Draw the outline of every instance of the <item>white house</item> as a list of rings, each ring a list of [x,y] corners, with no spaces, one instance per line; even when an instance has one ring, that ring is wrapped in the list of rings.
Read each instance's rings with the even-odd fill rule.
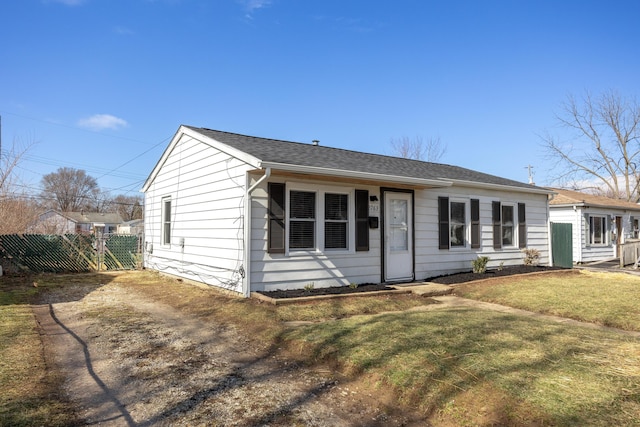
[[[551,224],[571,224],[572,229],[571,238],[572,255],[574,263],[585,263],[604,260],[618,257],[620,252],[620,245],[629,239],[638,237],[638,222],[640,218],[640,205],[630,202],[563,189],[552,189],[557,194],[551,199],[549,206]]]
[[[115,233],[118,227],[123,221],[121,217],[118,213],[76,212],[60,212],[50,209],[40,215],[34,225],[30,228],[30,232],[35,233],[58,234],[91,234],[95,233],[97,228],[106,234]]]
[[[522,264],[524,247],[540,250],[542,264],[549,264],[548,201],[550,190],[454,166],[331,148],[314,143],[306,144],[254,137],[181,125],[144,185],[145,205],[145,267],[232,290],[247,296],[253,291],[301,288],[312,283],[316,287],[369,283],[413,281],[442,274],[471,270],[471,261],[480,256],[490,256],[490,266]]]

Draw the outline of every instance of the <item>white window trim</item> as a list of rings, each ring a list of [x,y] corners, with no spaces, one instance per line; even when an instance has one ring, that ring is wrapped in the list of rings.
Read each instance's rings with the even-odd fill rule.
[[[467,251],[467,252],[471,250],[471,206],[470,198],[457,198],[449,197],[449,204],[448,208],[449,214],[449,250],[452,251]],[[451,242],[451,228],[452,222],[451,217],[452,213],[451,204],[454,203],[465,203],[465,214],[464,237],[464,246],[453,246]]]
[[[317,185],[295,182],[287,182],[285,188],[285,193],[287,212],[289,212],[290,206],[290,191],[299,191],[312,192],[316,194],[315,220],[316,226],[314,230],[315,234],[315,243],[316,247],[312,249],[289,249],[290,217],[288,213],[285,219],[286,229],[285,254],[289,256],[295,256],[325,254],[335,255],[348,254],[355,254],[355,188],[351,187]],[[348,211],[347,234],[348,249],[325,249],[325,223],[324,214],[325,202],[324,193],[341,194],[346,194],[348,197]]]
[[[586,225],[589,231],[589,237],[587,243],[586,241],[588,247],[607,247],[611,245],[609,232],[610,228],[609,222],[610,216],[606,214],[588,214],[588,221],[590,221]],[[601,218],[604,225],[604,229],[602,231],[603,243],[592,243],[593,232],[593,228],[591,226],[592,218]]]
[[[170,196],[165,196],[161,198],[161,210],[160,214],[161,218],[160,217],[161,231],[161,246],[166,247],[171,247],[171,232],[173,229],[173,220],[171,217],[171,209],[173,208],[172,197]],[[166,204],[167,200],[170,204],[169,218],[170,229],[169,236],[169,243],[167,240],[165,233],[165,220]]]
[[[512,207],[513,216],[512,225],[513,233],[512,244],[507,245],[502,242],[502,248],[510,249],[519,248],[519,238],[518,207],[517,203],[511,202],[502,202],[500,207],[501,211],[501,240],[503,235],[504,219],[503,210],[502,212],[503,207]]]

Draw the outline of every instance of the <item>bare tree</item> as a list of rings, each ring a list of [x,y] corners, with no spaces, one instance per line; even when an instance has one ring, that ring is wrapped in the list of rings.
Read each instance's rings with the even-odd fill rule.
[[[0,152],[0,234],[9,234],[22,233],[26,232],[29,225],[35,220],[37,213],[37,209],[35,203],[20,189],[19,178],[16,173],[16,169],[32,144],[25,146],[21,144],[19,140],[14,140],[9,149]]]
[[[587,93],[579,100],[570,95],[563,104],[561,112],[557,117],[561,125],[571,132],[571,139],[563,140],[548,134],[541,138],[550,158],[554,161],[552,168],[557,172],[553,179],[575,189],[586,190],[624,200],[635,202],[640,200],[639,186],[640,182],[640,107],[635,99],[625,98],[614,91],[610,90],[595,98]]]
[[[43,176],[41,197],[46,200],[53,199],[52,207],[63,212],[79,211],[84,209],[94,211],[95,209],[95,201],[100,193],[96,180],[92,176],[87,175],[85,171],[67,167],[61,167],[55,172]]]
[[[133,196],[119,195],[112,199],[112,208],[115,212],[119,213],[123,220],[128,221],[136,219],[142,219],[142,196]]]
[[[419,160],[423,160],[431,162],[438,162],[446,152],[446,146],[442,144],[442,142],[439,137],[434,138],[432,137],[425,142],[421,136],[417,136],[413,139],[405,136],[397,139],[392,138],[390,142],[392,149],[394,155],[405,158]]]

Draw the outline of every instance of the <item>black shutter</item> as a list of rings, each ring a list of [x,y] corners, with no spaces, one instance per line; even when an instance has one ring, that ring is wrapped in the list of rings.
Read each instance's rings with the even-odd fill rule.
[[[526,248],[527,244],[527,233],[526,222],[525,203],[518,203],[518,230],[519,248],[521,249]]]
[[[355,209],[356,225],[355,229],[356,251],[369,251],[369,231],[368,216],[369,192],[366,190],[355,190]]]
[[[438,197],[438,210],[439,232],[439,249],[449,249],[449,197]]]
[[[499,249],[502,247],[501,224],[501,203],[498,201],[492,201],[492,211],[493,233],[493,245],[494,249]]]
[[[285,184],[281,183],[269,183],[268,188],[268,253],[285,253]]]
[[[480,248],[480,216],[479,199],[471,199],[470,203],[471,211],[471,248]]]

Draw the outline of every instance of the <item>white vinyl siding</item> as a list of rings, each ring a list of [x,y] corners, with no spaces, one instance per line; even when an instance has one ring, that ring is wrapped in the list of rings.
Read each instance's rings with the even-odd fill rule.
[[[497,268],[502,262],[504,266],[513,265],[521,265],[523,261],[523,254],[518,246],[517,207],[520,202],[526,206],[526,218],[527,248],[537,249],[541,254],[540,265],[549,265],[549,248],[547,202],[547,196],[513,191],[499,191],[453,186],[444,191],[436,189],[416,190],[415,196],[415,275],[417,280],[439,275],[471,270],[471,262],[479,256],[489,256],[489,268]],[[439,250],[438,215],[438,197],[447,197],[451,201],[478,200],[480,237],[479,248],[471,249],[469,244],[464,248],[453,250]],[[513,232],[515,236],[514,244],[497,250],[493,248],[492,202],[497,200],[503,205],[513,206],[514,216]],[[467,210],[466,223],[470,224],[470,217]]]
[[[145,267],[181,277],[222,287],[241,292],[242,271],[244,267],[243,256],[243,226],[246,171],[252,167],[208,145],[183,135],[169,155],[145,193],[145,239],[150,250],[145,255]],[[163,241],[164,220],[163,215],[163,201],[171,199],[171,229],[169,241]]]
[[[267,253],[268,183],[263,183],[253,192],[251,263],[252,290],[300,289],[311,282],[316,288],[331,286],[346,286],[352,283],[379,283],[381,278],[380,229],[369,229],[369,250],[355,251],[355,189],[368,190],[370,195],[376,195],[376,201],[370,203],[369,210],[371,216],[379,216],[379,188],[371,186],[333,183],[329,186],[325,181],[290,181],[286,183],[287,202],[286,207],[290,206],[291,191],[313,192],[316,196],[316,246],[315,250],[296,250],[288,247],[286,253]],[[329,247],[339,243],[340,237],[328,244],[326,223],[339,224],[346,224],[346,248],[335,248]],[[347,200],[346,212],[348,221],[340,220],[337,212],[327,213],[327,194],[337,196],[341,203]],[[272,174],[271,179],[276,182],[286,182],[285,178]],[[337,201],[333,200],[333,208],[344,213],[344,207],[336,205]],[[286,218],[290,222],[290,213],[286,212]],[[337,218],[326,221],[327,216]],[[336,199],[330,195],[328,199]]]

